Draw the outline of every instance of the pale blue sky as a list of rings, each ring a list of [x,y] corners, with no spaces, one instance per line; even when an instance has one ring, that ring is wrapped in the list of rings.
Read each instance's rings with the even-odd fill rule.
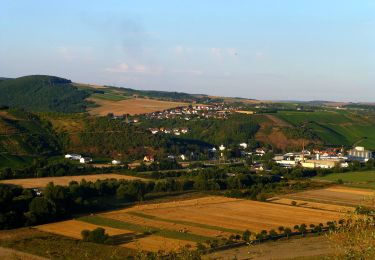
[[[98,1],[70,0],[59,1],[43,0],[0,0],[0,76],[14,77],[31,74],[50,74],[68,78],[78,82],[116,85],[142,89],[168,90],[263,99],[369,101],[375,101],[375,1],[371,0],[225,0],[139,0],[135,1],[115,0]]]

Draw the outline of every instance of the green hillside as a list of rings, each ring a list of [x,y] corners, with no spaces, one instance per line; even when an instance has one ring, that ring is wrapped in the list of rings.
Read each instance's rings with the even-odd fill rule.
[[[308,112],[286,111],[281,111],[274,115],[294,126],[299,126],[303,125],[313,130],[320,139],[327,145],[342,145],[346,146],[361,145],[371,149],[375,149],[375,116],[372,114],[360,113],[349,111],[324,111]]]
[[[0,105],[5,105],[17,108],[23,108],[31,111],[60,112],[74,113],[75,112],[84,112],[89,103],[85,99],[93,92],[88,90],[80,90],[73,85],[70,80],[51,76],[46,76],[37,75],[33,76],[27,76],[8,80],[0,81]]]
[[[59,147],[57,139],[54,134],[50,125],[45,121],[40,120],[40,118],[35,115],[28,112],[17,110],[4,110],[0,110],[0,168],[8,166],[15,167],[21,166],[29,164],[33,158],[56,153],[59,151]]]

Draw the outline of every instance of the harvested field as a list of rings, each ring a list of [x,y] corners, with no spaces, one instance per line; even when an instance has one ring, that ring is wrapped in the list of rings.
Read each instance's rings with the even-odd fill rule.
[[[142,238],[136,239],[136,240],[129,243],[123,244],[120,246],[127,248],[138,250],[144,250],[146,249],[148,251],[157,252],[161,250],[168,252],[168,251],[177,250],[182,247],[189,245],[194,248],[194,243],[188,241],[176,239],[172,239],[159,236],[152,235]]]
[[[231,232],[224,232],[223,229],[243,231],[247,229],[258,232],[264,229],[268,230],[275,229],[281,225],[291,227],[297,224],[305,223],[308,224],[318,224],[322,222],[337,220],[341,217],[341,213],[322,210],[298,207],[238,199],[212,196],[208,197],[190,200],[155,204],[143,205],[102,214],[103,217],[110,218],[126,222],[133,222],[138,224],[177,230],[183,229],[193,233],[198,232],[205,232],[205,236],[212,236],[217,234],[212,232],[216,226],[221,235]],[[144,214],[148,216],[153,216],[156,218],[145,217],[142,221],[140,215],[135,217],[133,212]]]
[[[184,224],[180,224],[172,221],[164,221],[152,218],[154,215],[150,214],[151,218],[149,217],[145,217],[137,216],[126,213],[121,213],[112,212],[103,214],[103,216],[109,218],[125,222],[147,227],[153,228],[153,227],[157,228],[164,229],[179,231],[183,231],[187,233],[191,233],[203,236],[215,237],[222,236],[227,236],[231,235],[231,233],[215,230],[208,229]]]
[[[136,177],[117,174],[96,174],[94,175],[84,175],[74,176],[52,177],[36,178],[20,179],[4,180],[0,181],[0,183],[11,184],[19,185],[25,188],[40,188],[45,187],[48,183],[52,182],[57,185],[68,185],[70,181],[75,181],[80,182],[83,178],[87,181],[92,181],[108,179],[114,178],[113,179],[136,180],[143,180],[147,181],[148,180]]]
[[[297,203],[296,206],[301,207],[308,208],[325,210],[338,212],[342,213],[346,213],[354,210],[354,207],[343,206],[330,204],[321,203],[308,201],[299,200],[295,200],[287,198],[275,198],[269,201],[269,202],[278,204],[291,205],[294,200]]]
[[[56,234],[74,238],[79,239],[81,239],[81,231],[86,229],[87,230],[93,230],[99,227],[100,227],[104,228],[107,234],[111,236],[116,235],[133,233],[133,232],[121,229],[118,229],[107,227],[91,224],[89,223],[76,220],[67,220],[69,221],[65,221],[47,224],[36,226],[36,228],[42,231]]]
[[[104,116],[109,113],[113,113],[115,115],[119,115],[128,114],[133,115],[149,113],[160,111],[180,106],[187,106],[188,103],[177,102],[157,100],[152,99],[136,98],[129,99],[117,101],[115,101],[100,99],[90,98],[90,100],[94,102],[100,106],[93,108],[89,108],[89,112],[94,115],[99,115]]]
[[[291,199],[294,199],[306,201],[310,201],[322,203],[332,204],[346,206],[351,206],[366,205],[370,206],[373,205],[373,200],[375,193],[374,191],[362,189],[343,187],[345,186],[338,186],[325,189],[306,191],[285,196]]]

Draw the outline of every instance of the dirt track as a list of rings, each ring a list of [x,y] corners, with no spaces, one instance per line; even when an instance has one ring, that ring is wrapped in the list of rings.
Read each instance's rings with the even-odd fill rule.
[[[95,174],[93,175],[84,175],[74,176],[52,177],[36,178],[20,179],[4,180],[0,181],[0,183],[11,184],[19,185],[25,188],[40,188],[45,187],[48,183],[52,182],[56,185],[62,185],[64,186],[69,184],[69,182],[74,181],[80,182],[83,178],[87,181],[93,181],[113,178],[113,179],[136,180],[146,180],[141,178],[136,177],[117,174]]]

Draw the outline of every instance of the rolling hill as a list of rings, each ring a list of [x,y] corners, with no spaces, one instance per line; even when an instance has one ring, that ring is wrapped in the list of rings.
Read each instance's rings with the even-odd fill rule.
[[[35,76],[28,76],[12,79],[0,81],[0,105],[3,105],[16,108],[21,108],[33,111],[56,112],[64,112],[68,113],[79,112],[84,112],[90,104],[86,99],[94,91],[85,90],[81,90],[74,86],[70,80],[51,76],[33,75]]]

